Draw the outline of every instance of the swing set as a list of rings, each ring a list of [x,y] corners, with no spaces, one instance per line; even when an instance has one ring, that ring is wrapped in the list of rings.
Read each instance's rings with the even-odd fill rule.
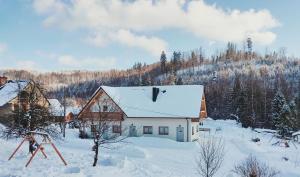
[[[47,156],[44,150],[44,145],[50,144],[53,148],[57,154],[64,164],[65,165],[67,165],[66,161],[64,159],[61,154],[56,147],[52,142],[48,134],[44,133],[37,132],[31,131],[26,134],[22,141],[19,145],[11,155],[8,160],[11,160],[16,153],[24,143],[26,141],[30,142],[29,143],[29,150],[31,153],[32,154],[30,158],[26,164],[25,167],[27,167],[31,162],[39,150],[42,153],[45,158],[47,158]],[[38,136],[42,137],[42,142],[40,143],[38,143],[35,137]]]

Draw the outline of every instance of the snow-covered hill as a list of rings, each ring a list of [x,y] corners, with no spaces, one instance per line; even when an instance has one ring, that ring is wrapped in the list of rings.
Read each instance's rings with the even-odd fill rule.
[[[91,150],[93,144],[92,140],[84,140],[78,138],[78,131],[71,129],[67,131],[67,137],[65,141],[59,141],[55,143],[61,151],[69,166],[64,166],[51,147],[46,147],[45,151],[48,155],[48,159],[44,159],[40,152],[27,169],[25,165],[30,156],[28,153],[27,146],[22,147],[21,151],[11,161],[7,161],[9,156],[20,141],[20,139],[6,140],[0,138],[0,177],[17,176],[53,176],[57,177],[80,176],[97,176],[108,177],[112,176],[125,177],[154,177],[158,176],[163,177],[198,177],[195,160],[197,155],[197,142],[183,143],[177,142],[167,139],[143,137],[131,138],[126,139],[127,143],[114,144],[111,149],[102,148],[100,152],[100,159],[97,167],[92,167],[93,153]],[[281,171],[281,176],[288,177],[300,177],[300,144],[297,150],[293,145],[289,148],[270,145],[276,141],[270,134],[264,133],[255,133],[248,129],[241,128],[232,121],[216,121],[208,119],[204,123],[204,127],[211,128],[210,133],[201,133],[200,141],[211,136],[224,139],[226,152],[224,163],[217,175],[219,177],[237,177],[232,171],[234,165],[245,159],[249,154],[253,154],[260,160]],[[254,143],[249,140],[254,137],[259,137],[262,142]],[[284,161],[282,157],[287,157],[289,161]]]

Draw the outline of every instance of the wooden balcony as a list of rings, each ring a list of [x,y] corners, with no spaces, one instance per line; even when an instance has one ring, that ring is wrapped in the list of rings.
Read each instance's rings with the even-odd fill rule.
[[[79,118],[79,119],[84,120],[92,120],[115,121],[122,121],[123,119],[123,113],[121,112],[85,112],[87,113],[82,113]]]

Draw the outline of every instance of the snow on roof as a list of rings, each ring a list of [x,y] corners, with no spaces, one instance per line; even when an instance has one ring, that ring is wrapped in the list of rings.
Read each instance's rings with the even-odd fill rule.
[[[298,131],[293,133],[292,136],[296,136],[300,135],[300,130]]]
[[[60,100],[54,99],[48,99],[48,100],[50,104],[50,108],[53,115],[58,116],[63,116],[64,112],[64,111],[63,107],[59,101]]]
[[[0,106],[2,106],[4,105],[13,99],[17,97],[19,92],[22,90],[28,85],[29,81],[9,81],[4,85],[0,87]]]
[[[174,85],[170,86],[154,86],[132,87],[116,87],[100,86],[115,102],[125,113],[129,117],[165,117],[180,118],[185,117],[194,118],[199,117],[201,105],[202,96],[203,96],[204,89],[202,85]],[[152,102],[152,91],[153,87],[159,88],[159,93],[156,102]]]

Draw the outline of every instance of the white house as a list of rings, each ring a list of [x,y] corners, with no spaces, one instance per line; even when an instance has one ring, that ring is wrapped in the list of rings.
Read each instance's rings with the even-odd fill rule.
[[[199,136],[199,122],[207,117],[206,107],[204,93],[204,89],[202,85],[174,85],[170,86],[154,86],[132,87],[115,87],[101,86],[93,95],[89,101],[84,107],[79,114],[78,117],[83,123],[80,132],[91,136],[99,124],[97,120],[107,120],[107,134],[118,134],[126,136],[151,136],[169,138],[178,141],[191,141],[196,140]]]

